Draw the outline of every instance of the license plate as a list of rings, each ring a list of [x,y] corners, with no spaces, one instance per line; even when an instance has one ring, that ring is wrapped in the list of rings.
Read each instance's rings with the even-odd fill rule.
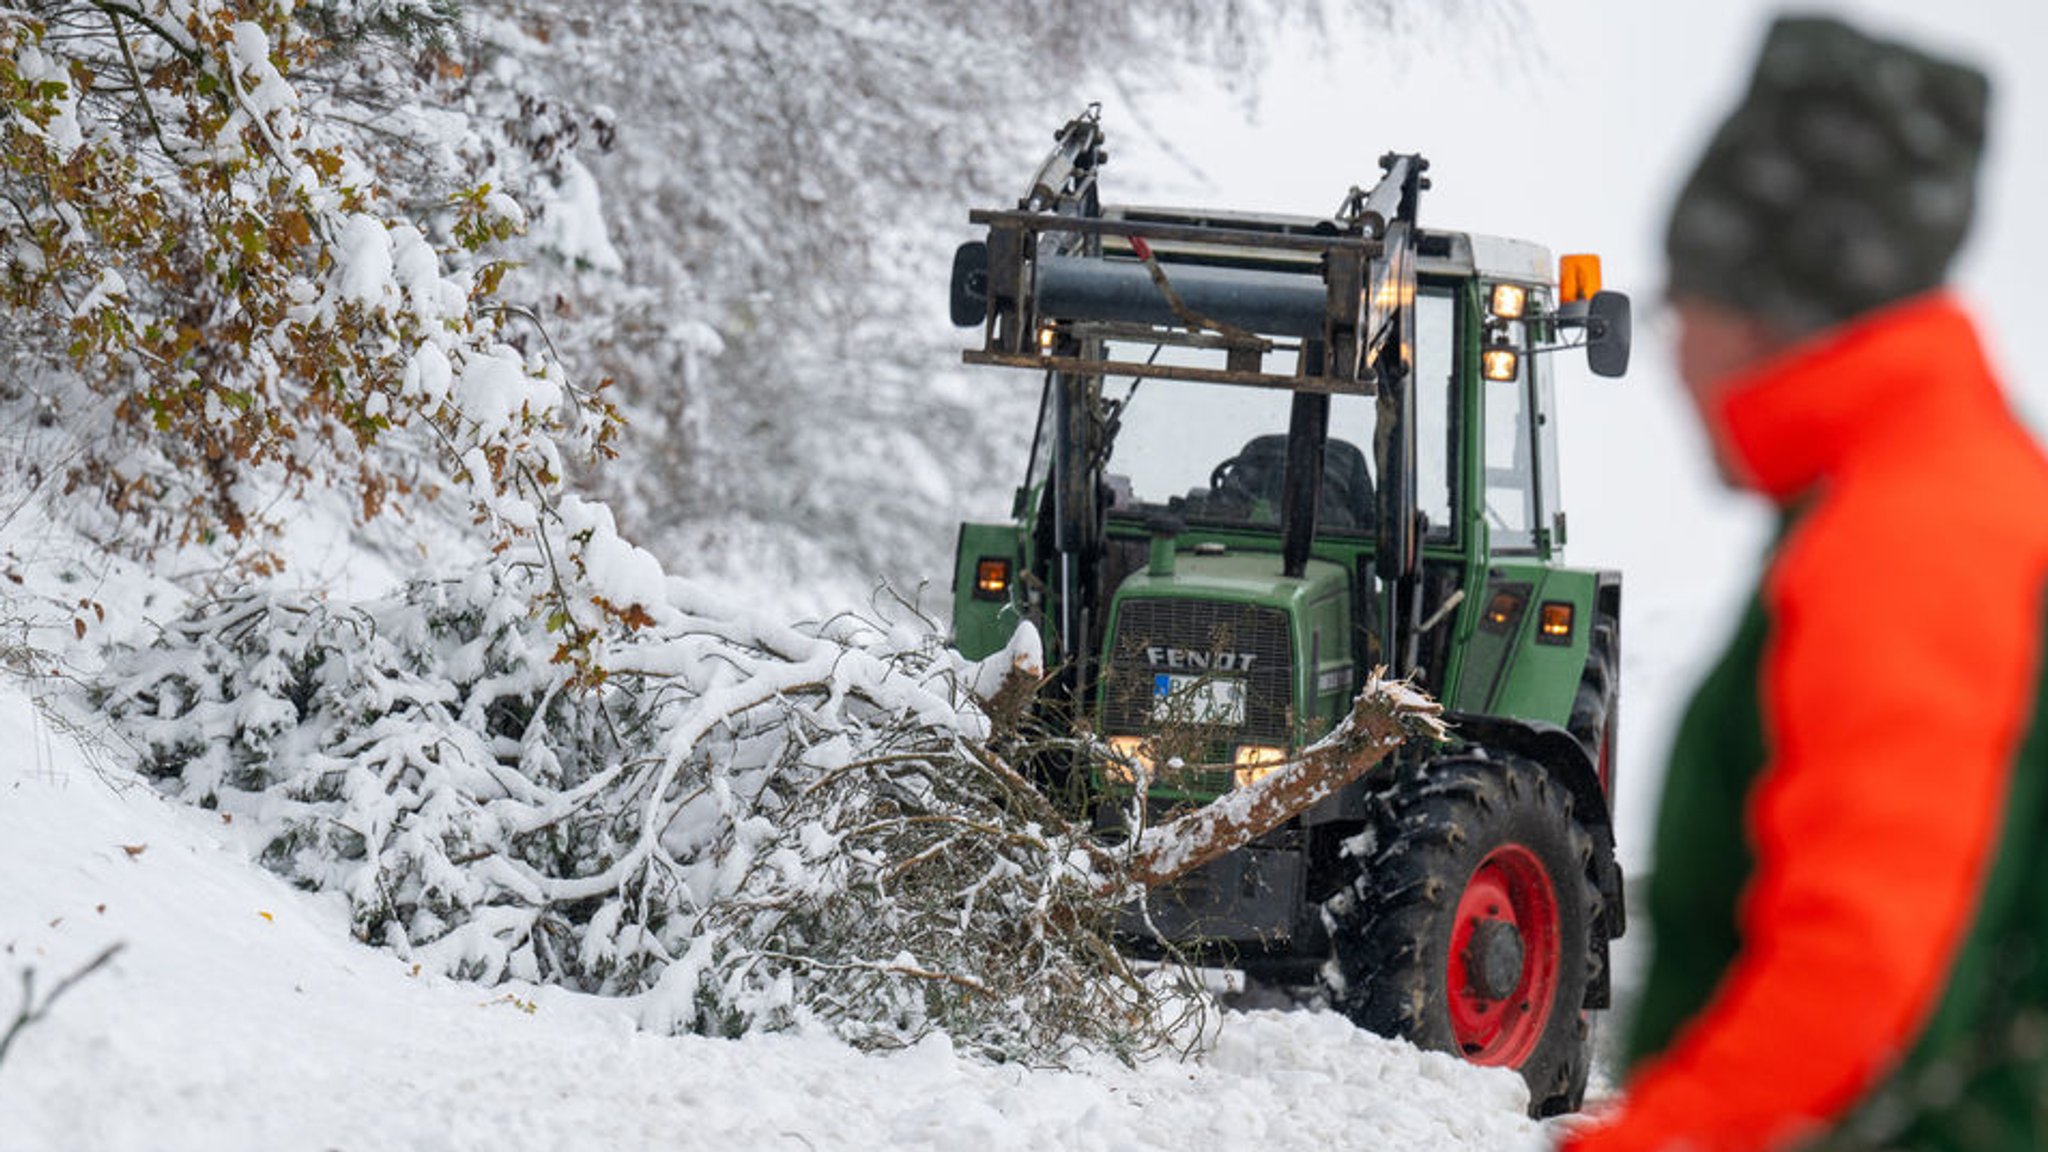
[[[1245,687],[1243,679],[1159,673],[1154,676],[1152,720],[1158,722],[1214,726],[1242,726],[1245,721]]]

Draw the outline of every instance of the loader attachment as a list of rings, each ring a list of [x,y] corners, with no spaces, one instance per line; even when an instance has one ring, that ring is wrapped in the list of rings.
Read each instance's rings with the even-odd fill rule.
[[[964,352],[965,362],[1059,372],[1266,386],[1296,391],[1371,394],[1379,378],[1382,349],[1399,330],[1398,310],[1414,293],[1406,234],[1428,162],[1414,156],[1384,156],[1385,177],[1370,193],[1354,189],[1334,217],[1263,217],[1104,208],[1094,192],[1101,130],[1090,114],[1071,121],[1017,209],[972,211],[970,221],[988,227],[987,239],[963,245],[956,258],[952,296],[955,323],[984,327],[984,347]],[[1218,365],[1109,359],[1062,345],[1101,340],[1184,347],[1223,354]]]

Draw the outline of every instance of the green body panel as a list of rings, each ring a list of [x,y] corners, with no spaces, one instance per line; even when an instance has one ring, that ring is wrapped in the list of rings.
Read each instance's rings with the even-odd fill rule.
[[[1533,559],[1495,564],[1486,570],[1484,583],[1471,591],[1460,627],[1460,641],[1455,646],[1464,658],[1447,678],[1446,705],[1454,710],[1564,725],[1569,718],[1597,616],[1597,574],[1591,571],[1551,567]],[[1573,610],[1571,631],[1562,643],[1541,635],[1539,625],[1542,604],[1568,603]],[[1521,606],[1503,627],[1486,618],[1497,593],[1515,595]]]
[[[963,656],[977,661],[1003,649],[1023,618],[1015,602],[1016,576],[1023,571],[1020,532],[1014,525],[962,524],[957,545],[953,593],[955,646]],[[977,565],[983,558],[1004,558],[1010,560],[1012,577],[1010,590],[1001,600],[992,600],[977,595],[975,587]]]
[[[1444,626],[1451,635],[1440,694],[1450,710],[1563,724],[1568,719],[1596,617],[1596,572],[1556,567],[1537,555],[1486,565],[1483,551],[1465,552],[1454,541],[1425,550],[1428,563],[1460,568],[1467,599]],[[1315,543],[1310,580],[1288,581],[1281,577],[1277,538],[1263,532],[1194,530],[1178,539],[1176,575],[1162,580],[1136,572],[1115,595],[1164,595],[1271,606],[1291,613],[1300,637],[1296,666],[1304,670],[1299,698],[1315,702],[1304,714],[1324,719],[1305,738],[1324,732],[1362,680],[1368,654],[1354,652],[1351,627],[1352,573],[1371,569],[1371,542],[1360,537],[1324,536]],[[1024,616],[1017,602],[1016,574],[1028,571],[1028,536],[1018,525],[967,524],[961,526],[953,588],[955,645],[964,656],[978,660],[1002,649]],[[974,583],[978,560],[1000,556],[1012,559],[1013,581],[1009,596],[999,602],[976,597]],[[1568,645],[1537,642],[1540,604],[1563,600],[1574,605],[1574,627]],[[1523,608],[1507,629],[1488,627],[1485,616],[1496,591],[1520,592]],[[1196,556],[1192,550],[1199,544],[1221,544],[1228,550],[1223,557]],[[1112,524],[1112,538],[1141,539],[1143,534]],[[1336,688],[1340,661],[1351,673],[1342,688]],[[1306,676],[1313,654],[1320,666],[1314,679]],[[1314,620],[1301,615],[1310,604],[1318,605]]]
[[[1280,541],[1276,532],[1256,529],[1239,529],[1198,525],[1189,528],[1176,538],[1176,555],[1184,560],[1200,544],[1221,544],[1232,558],[1259,557],[1274,580],[1279,579],[1281,570]],[[1371,539],[1357,534],[1326,533],[1318,536],[1311,553],[1312,558],[1350,568],[1359,557],[1370,557],[1373,552]],[[1111,519],[1108,530],[1110,538],[1118,540],[1144,539],[1149,535],[1129,520]]]
[[[1466,612],[1461,613],[1454,665],[1447,676],[1443,702],[1451,710],[1483,714],[1505,675],[1518,633],[1517,626],[1501,627],[1486,624],[1486,615],[1496,594],[1519,595],[1525,605],[1534,593],[1533,583],[1511,579],[1504,573],[1495,572],[1483,584],[1471,589]]]
[[[1310,605],[1345,595],[1348,585],[1347,573],[1339,566],[1325,561],[1311,561],[1304,579],[1289,579],[1281,574],[1278,555],[1231,551],[1221,555],[1199,555],[1185,548],[1177,549],[1174,574],[1157,578],[1142,570],[1129,576],[1115,592],[1116,605],[1135,597],[1164,597],[1225,602],[1277,608],[1297,616]]]

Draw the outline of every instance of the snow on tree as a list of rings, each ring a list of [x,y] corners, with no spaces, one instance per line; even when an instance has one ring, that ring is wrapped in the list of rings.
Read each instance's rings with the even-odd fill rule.
[[[23,458],[9,462],[30,489],[47,482],[99,497],[99,537],[110,550],[148,558],[168,544],[239,549],[238,570],[262,574],[274,566],[270,535],[308,487],[348,491],[364,521],[452,490],[502,549],[518,538],[537,546],[556,577],[543,591],[561,657],[593,677],[593,645],[609,623],[639,623],[646,609],[616,592],[617,560],[646,557],[619,538],[609,514],[562,497],[568,463],[606,453],[618,419],[596,388],[583,386],[498,296],[508,264],[492,250],[525,225],[525,209],[487,182],[464,182],[491,141],[431,105],[447,59],[438,48],[449,14],[404,0],[334,4],[233,0],[154,0],[131,7],[86,0],[0,13],[0,198],[0,338],[21,370],[0,402],[12,410]]]
[[[1212,86],[1251,74],[1274,28],[1325,21],[1333,38],[1385,43],[1418,8],[1391,0],[1153,0],[1111,5],[1052,0],[994,6],[958,0],[912,0],[873,10],[841,0],[706,0],[656,5],[570,2],[483,4],[465,73],[476,90],[515,74],[524,94],[506,113],[546,123],[562,194],[538,212],[533,237],[593,235],[587,220],[551,232],[550,218],[598,208],[610,242],[545,246],[507,285],[548,315],[564,354],[613,381],[628,422],[619,466],[594,478],[634,537],[681,573],[722,576],[778,603],[821,607],[861,601],[880,578],[907,590],[944,572],[956,521],[1005,509],[1030,437],[1032,398],[959,367],[960,338],[945,322],[945,279],[953,246],[968,237],[967,209],[1007,201],[1050,143],[1049,131],[1088,102],[1170,75]],[[1429,9],[1445,28],[1487,27],[1506,4],[1464,0]]]
[[[236,0],[140,4],[50,3],[0,17],[0,190],[12,209],[0,218],[0,280],[9,306],[5,334],[73,371],[42,374],[55,390],[44,402],[71,415],[77,444],[63,482],[98,494],[154,542],[260,529],[267,497],[311,483],[349,485],[367,514],[416,485],[452,477],[489,505],[528,478],[546,488],[563,472],[562,446],[587,450],[609,433],[601,406],[572,387],[559,366],[512,348],[489,304],[504,268],[476,255],[524,222],[519,205],[485,186],[445,187],[430,218],[388,190],[339,110],[312,117],[288,73],[332,71],[336,51],[367,52],[379,38],[410,35],[429,13],[400,4],[323,9]],[[423,473],[419,456],[437,441],[448,467]],[[351,37],[341,49],[315,23]]]
[[[634,422],[622,467],[583,475],[640,543],[684,573],[788,573],[779,602],[840,603],[887,577],[908,588],[936,574],[953,520],[996,504],[1027,438],[1028,400],[962,379],[954,339],[937,319],[945,256],[967,204],[994,199],[1028,141],[1099,88],[1198,62],[1224,82],[1254,62],[1269,27],[1331,20],[1334,36],[1389,29],[1409,7],[1394,0],[1155,0],[1109,7],[1051,0],[991,9],[954,0],[918,0],[876,16],[842,0],[699,0],[679,5],[423,0],[151,0],[133,5],[42,0],[0,12],[0,198],[0,418],[20,480],[100,497],[95,537],[129,547],[224,539],[262,567],[266,535],[307,485],[344,490],[367,519],[447,491],[478,501],[499,527],[524,531],[561,475],[616,433],[611,393]],[[1500,6],[1461,0],[1445,21]]]

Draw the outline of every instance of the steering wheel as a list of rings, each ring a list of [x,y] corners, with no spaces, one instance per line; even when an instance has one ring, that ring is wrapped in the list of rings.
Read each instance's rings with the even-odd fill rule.
[[[1239,465],[1243,458],[1240,454],[1223,461],[1212,471],[1209,482],[1213,498],[1225,499],[1250,506],[1257,502],[1258,497],[1245,480]]]

